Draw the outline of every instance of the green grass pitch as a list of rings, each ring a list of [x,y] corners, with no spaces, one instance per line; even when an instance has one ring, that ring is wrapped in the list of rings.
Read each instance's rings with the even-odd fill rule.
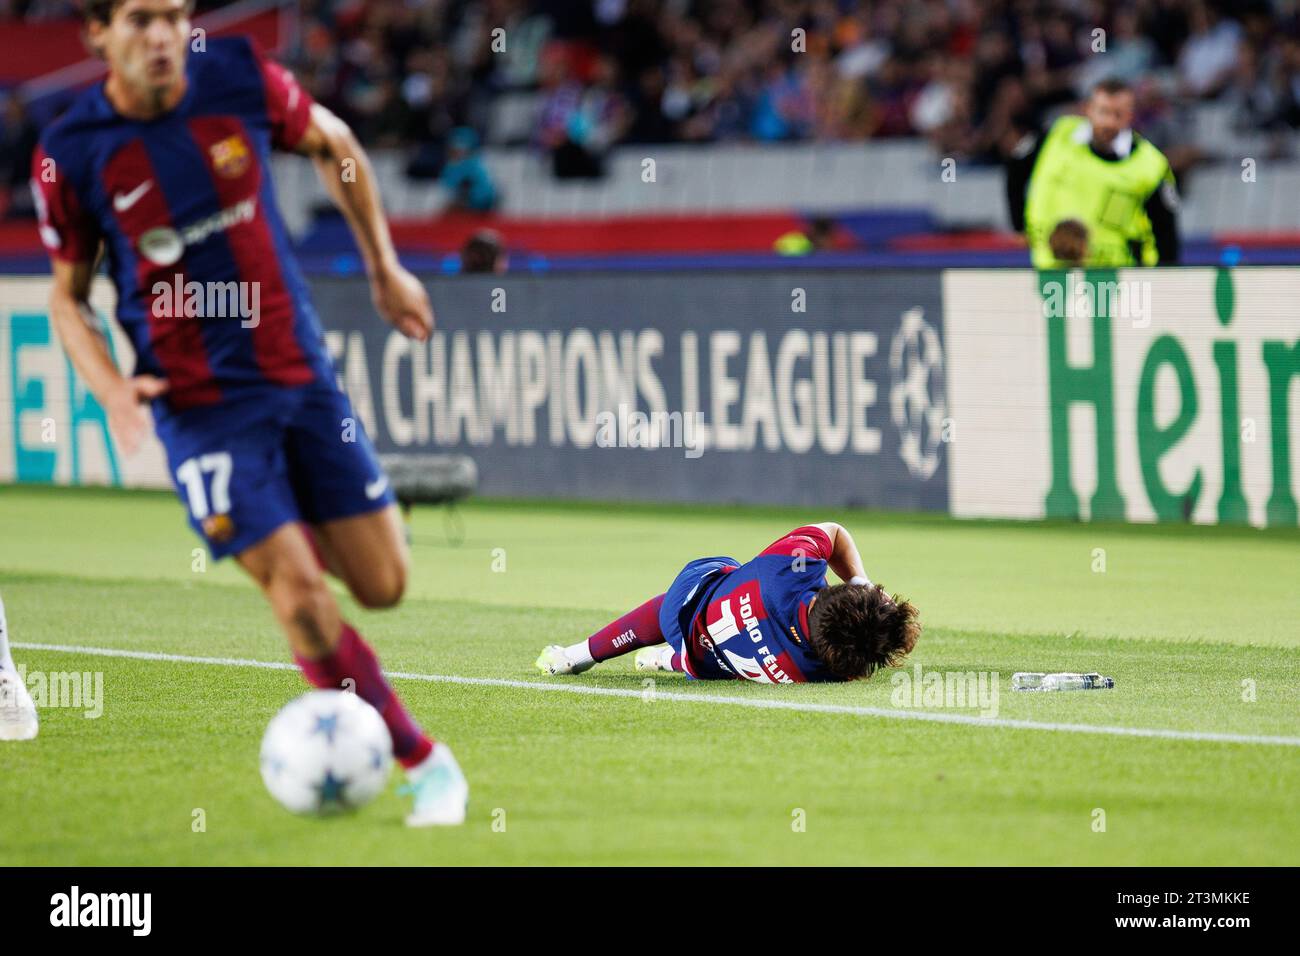
[[[97,719],[72,708],[44,708],[38,740],[0,745],[0,864],[901,864],[1268,865],[1300,862],[1300,746],[1270,743],[1084,733],[674,699],[676,693],[894,709],[889,672],[857,685],[780,687],[695,682],[662,674],[650,696],[626,657],[576,678],[543,679],[530,667],[542,644],[573,641],[666,586],[687,558],[724,552],[745,558],[789,528],[810,520],[841,520],[856,534],[870,574],[919,605],[926,628],[914,658],[925,669],[1000,673],[999,719],[1288,738],[1300,737],[1300,632],[1295,573],[1298,535],[1242,530],[958,522],[938,517],[782,510],[475,502],[464,508],[466,541],[449,545],[438,509],[415,510],[412,578],[405,603],[390,612],[347,611],[393,672],[635,690],[625,698],[492,684],[394,680],[415,715],[453,747],[472,784],[469,820],[462,828],[411,832],[400,824],[406,802],[391,791],[358,814],[332,820],[295,819],[265,793],[257,769],[258,741],[270,716],[305,687],[296,672],[17,648],[15,658],[31,672],[103,672],[105,707]],[[194,570],[196,542],[170,494],[12,487],[0,489],[0,584],[14,641],[277,662],[289,659],[261,597],[229,561]],[[1038,695],[1010,693],[1010,673],[1023,669],[1096,670],[1116,677],[1114,691]]]

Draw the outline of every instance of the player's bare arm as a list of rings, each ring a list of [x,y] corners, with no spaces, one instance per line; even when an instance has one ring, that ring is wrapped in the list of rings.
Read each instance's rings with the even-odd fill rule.
[[[426,340],[434,324],[432,308],[423,285],[400,264],[393,244],[371,164],[365,151],[348,125],[320,104],[313,104],[309,125],[296,150],[312,158],[319,177],[347,222],[359,248],[370,284],[373,301],[381,316],[406,336],[421,341]]]
[[[52,260],[53,283],[50,298],[50,317],[58,338],[74,367],[107,413],[110,427],[122,449],[128,456],[137,450],[151,427],[143,403],[166,392],[167,384],[164,379],[151,375],[126,376],[119,370],[110,353],[102,332],[94,324],[94,312],[88,301],[95,266],[89,261],[66,261],[56,258]]]
[[[850,583],[867,583],[867,575],[857,546],[850,532],[840,524],[833,522],[826,522],[815,525],[826,533],[831,542],[832,552],[828,562],[831,569],[843,581]]]

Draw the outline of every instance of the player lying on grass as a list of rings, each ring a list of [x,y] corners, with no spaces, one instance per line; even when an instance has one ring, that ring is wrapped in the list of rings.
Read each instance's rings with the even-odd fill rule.
[[[393,491],[347,397],[338,386],[323,335],[276,204],[270,166],[272,149],[308,155],[357,242],[378,312],[407,337],[425,340],[434,321],[425,288],[398,262],[368,159],[348,126],[313,100],[286,70],[265,59],[243,38],[211,38],[191,51],[190,0],[86,0],[88,39],[108,65],[107,79],[83,92],[45,133],[32,162],[42,238],[54,264],[50,316],[70,360],[106,412],[118,444],[129,456],[149,426],[143,404],[149,401],[178,495],[215,558],[233,555],[267,597],[306,679],[317,688],[350,687],[382,715],[415,796],[411,826],[463,822],[468,786],[448,747],[424,734],[390,687],[370,646],[345,619],[322,574],[328,567],[365,607],[390,607],[402,598],[409,559]],[[117,295],[116,317],[137,353],[135,374],[122,374],[98,329],[87,298],[102,246]],[[235,287],[247,288],[252,316],[201,304]],[[186,289],[182,304],[167,294],[174,287]],[[207,292],[191,300],[191,286]]]
[[[545,648],[535,665],[549,675],[582,673],[598,662],[636,650],[636,669],[678,671],[697,679],[745,679],[765,683],[836,682],[868,677],[879,668],[897,665],[913,649],[920,630],[915,607],[869,582],[854,540],[843,526],[830,522],[797,528],[745,563],[726,557],[701,558],[688,563],[665,592],[602,628],[586,640],[568,647],[553,645]],[[825,575],[828,567],[846,583],[828,586]]]

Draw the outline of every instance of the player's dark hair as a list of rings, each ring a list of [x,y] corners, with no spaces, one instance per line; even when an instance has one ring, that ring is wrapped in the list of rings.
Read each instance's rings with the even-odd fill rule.
[[[114,9],[126,0],[82,0],[81,6],[84,20],[88,21],[92,20],[107,24],[111,21]],[[194,4],[194,0],[187,0],[185,7],[192,11]]]
[[[81,5],[83,18],[88,21],[92,20],[107,24],[111,19],[113,8],[123,0],[83,0]]]
[[[832,674],[842,680],[853,680],[869,676],[882,667],[897,666],[914,647],[921,631],[916,608],[908,602],[886,594],[880,586],[840,584],[828,587],[819,592],[809,615],[809,639],[813,652]]]
[[[1095,84],[1092,89],[1092,93],[1103,93],[1109,95],[1114,95],[1127,92],[1132,93],[1132,86],[1125,80],[1116,76],[1112,76],[1104,78]]]

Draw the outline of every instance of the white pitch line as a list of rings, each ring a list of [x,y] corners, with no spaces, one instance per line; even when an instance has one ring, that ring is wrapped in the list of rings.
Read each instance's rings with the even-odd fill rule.
[[[936,722],[970,726],[1212,742],[1300,747],[1300,737],[1257,735],[1053,722],[981,717],[974,715],[731,696],[663,691],[655,689],[652,699],[756,708]],[[239,658],[206,657],[120,649],[23,642],[15,642],[10,646],[20,649],[153,661],[297,671],[297,665],[287,662],[270,662]],[[517,680],[386,671],[389,678],[464,685],[499,687],[598,696],[641,699],[647,697],[646,691]]]

